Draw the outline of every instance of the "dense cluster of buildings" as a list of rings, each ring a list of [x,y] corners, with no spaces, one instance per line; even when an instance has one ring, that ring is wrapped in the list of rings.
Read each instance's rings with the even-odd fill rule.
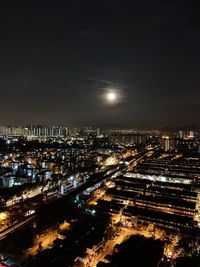
[[[32,151],[23,152],[1,153],[0,156],[0,187],[11,187],[14,185],[21,185],[27,183],[32,183],[45,181],[50,179],[51,181],[53,175],[59,175],[64,178],[65,177],[72,173],[89,171],[91,167],[94,167],[97,162],[102,159],[102,155],[95,154],[89,147],[85,147],[81,148],[77,148],[43,149],[35,149]]]
[[[25,219],[45,205],[54,204],[57,200],[61,201],[67,196],[74,195],[71,199],[74,204],[92,218],[96,216],[106,219],[112,215],[108,225],[119,230],[121,226],[129,230],[137,229],[142,231],[147,228],[164,232],[177,232],[196,229],[200,224],[200,195],[198,186],[200,181],[200,160],[199,139],[197,134],[191,131],[186,133],[182,131],[175,134],[163,133],[156,131],[118,130],[104,130],[97,128],[87,127],[83,129],[78,128],[31,126],[26,128],[18,127],[1,127],[0,148],[0,189],[2,193],[1,206],[10,211],[10,222],[20,222],[22,213]],[[67,239],[57,240],[62,245],[68,247]],[[58,251],[60,256],[60,246],[54,244],[53,249]],[[38,254],[37,259],[47,252],[44,248],[44,253]],[[80,237],[85,235],[80,231]],[[55,257],[50,252],[49,257]],[[103,234],[98,238],[102,240]]]
[[[164,159],[160,157],[147,159],[141,162],[134,170],[134,172],[129,172],[122,176],[116,177],[114,180],[115,187],[107,189],[106,193],[107,197],[99,200],[96,208],[101,211],[111,214],[120,214],[128,217],[130,221],[136,225],[154,224],[162,228],[175,229],[179,229],[185,227],[193,227],[200,223],[198,216],[199,212],[199,191],[195,188],[194,183],[199,182],[200,172],[200,165],[199,161],[190,160],[186,160],[178,158],[178,160],[175,155]]]
[[[190,149],[196,149],[200,151],[200,145],[198,135],[199,134],[192,131],[180,131],[176,134],[170,135],[162,135],[160,138],[160,144],[162,149],[166,152],[177,150],[181,147],[187,147]]]
[[[193,151],[200,152],[200,148],[199,140],[196,132],[190,131],[179,131],[178,133],[170,135],[163,135],[157,131],[121,130],[105,130],[98,128],[88,127],[82,128],[50,127],[34,125],[26,127],[0,126],[0,137],[7,143],[9,152],[4,151],[0,155],[0,183],[2,187],[9,187],[26,183],[32,183],[51,178],[53,174],[67,175],[71,171],[77,171],[90,169],[102,160],[105,155],[109,156],[114,153],[117,154],[117,147],[124,150],[145,144],[157,144],[164,152],[176,151],[180,152],[184,151],[185,147],[189,150]],[[153,160],[149,160],[138,166],[138,171],[147,172],[151,174],[180,175],[180,169],[173,163],[165,158],[164,160],[158,162]],[[29,151],[26,149],[20,150],[15,148],[15,144],[17,145],[20,141],[20,136],[23,136],[23,145],[26,146],[30,139],[30,136],[42,143],[42,149],[34,148]],[[55,137],[61,148],[49,149],[48,137]],[[184,165],[180,168],[187,174],[188,166]],[[190,168],[189,172],[192,177],[191,171],[195,168],[195,163]],[[9,146],[10,142],[12,146],[12,152],[11,154]],[[115,149],[111,146],[115,144]],[[195,154],[199,157],[199,153]],[[39,138],[46,137],[43,139]]]

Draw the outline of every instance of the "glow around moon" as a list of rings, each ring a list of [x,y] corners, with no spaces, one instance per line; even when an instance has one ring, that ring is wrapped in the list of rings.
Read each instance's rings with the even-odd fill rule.
[[[122,99],[123,98],[121,90],[117,88],[111,87],[113,88],[105,88],[101,96],[101,98],[104,104],[108,105],[109,106],[113,106],[118,104]]]
[[[116,95],[114,92],[109,92],[107,95],[107,99],[111,102],[115,101],[117,96]]]

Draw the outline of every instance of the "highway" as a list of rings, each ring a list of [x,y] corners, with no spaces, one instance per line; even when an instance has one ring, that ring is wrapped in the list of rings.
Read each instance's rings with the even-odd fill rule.
[[[17,223],[10,227],[0,233],[0,240],[2,240],[6,237],[18,230],[22,228],[26,225],[32,222],[36,219],[36,215],[32,215],[34,216],[31,216],[24,220],[18,223]]]
[[[28,193],[25,199],[27,200],[36,196],[40,194],[41,194],[41,192],[42,186],[38,186],[38,187],[28,190]],[[6,202],[6,206],[9,207],[14,206],[12,205],[17,203],[16,200],[10,199]],[[19,199],[21,202],[22,197],[20,197]]]

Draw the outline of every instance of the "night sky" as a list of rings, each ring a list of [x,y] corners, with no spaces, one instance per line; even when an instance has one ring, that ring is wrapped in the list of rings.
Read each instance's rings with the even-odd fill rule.
[[[86,125],[120,127],[151,127],[178,126],[195,124],[199,127],[200,88],[200,30],[198,1],[171,0],[165,1],[135,1],[99,0],[87,1],[83,0],[63,1],[56,0],[52,1],[13,1],[5,0],[0,3],[0,124],[10,124],[14,125],[36,123],[54,125],[82,126]],[[116,103],[108,103],[105,98],[105,93],[113,89],[118,95]]]

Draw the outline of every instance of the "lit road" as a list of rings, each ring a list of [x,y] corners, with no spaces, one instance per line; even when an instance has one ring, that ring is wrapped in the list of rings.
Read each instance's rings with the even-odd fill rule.
[[[114,251],[114,247],[118,244],[124,243],[123,242],[133,235],[139,234],[144,236],[148,238],[149,237],[152,235],[147,231],[143,230],[139,230],[139,231],[134,228],[125,228],[121,227],[120,230],[116,231],[112,238],[108,240],[104,246],[102,244],[102,250],[99,252],[98,253],[96,249],[92,249],[88,250],[88,254],[84,260],[85,263],[87,267],[95,266],[101,261],[106,262],[105,257],[107,255],[112,255]]]
[[[33,256],[37,254],[38,252],[39,247],[40,247],[40,251],[47,249],[47,248],[52,246],[54,241],[59,237],[63,239],[66,237],[60,235],[57,230],[59,229],[62,230],[69,230],[70,228],[70,224],[66,222],[62,223],[64,224],[59,225],[58,229],[55,230],[49,229],[46,231],[35,237],[32,247],[28,248],[21,257],[21,254],[19,258],[20,260],[20,262],[24,262],[26,260],[31,256]]]
[[[147,238],[152,238],[160,240],[165,241],[167,236],[169,235],[166,235],[165,231],[158,229],[152,225],[147,226],[149,227],[142,227],[137,229],[136,227],[132,226],[123,226],[117,231],[113,235],[104,245],[102,243],[98,246],[92,249],[87,249],[87,254],[85,258],[84,259],[85,266],[90,267],[95,267],[100,261],[105,263],[108,261],[105,259],[106,255],[112,255],[114,251],[115,246],[122,243],[127,240],[127,239],[133,235],[141,235]],[[174,260],[179,254],[179,250],[175,248],[178,242],[179,238],[176,234],[175,236],[171,236],[171,241],[170,243],[166,243],[164,250],[164,254],[166,257],[171,259],[173,255]],[[99,248],[100,247],[103,249],[99,250]]]
[[[99,261],[103,261],[106,255],[108,254],[112,254],[115,246],[116,244],[120,244],[133,234],[131,230],[124,229],[120,229],[122,230],[118,231],[118,236],[107,241],[105,245],[101,245],[102,249],[101,252],[97,252],[97,250],[96,249],[92,249],[88,250],[88,256],[84,259],[85,265],[86,266],[88,267],[95,266],[97,265]]]

